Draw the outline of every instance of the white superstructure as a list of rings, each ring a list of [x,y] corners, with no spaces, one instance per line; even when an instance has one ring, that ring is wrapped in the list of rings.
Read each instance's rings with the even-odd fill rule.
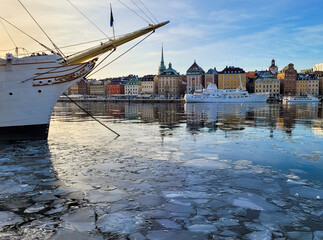
[[[196,92],[193,94],[186,94],[184,98],[185,101],[189,103],[192,102],[196,102],[196,103],[200,102],[221,103],[233,103],[256,102],[265,102],[268,98],[269,94],[249,94],[246,90],[238,89],[218,89],[215,84],[209,84],[208,87],[201,92]]]
[[[284,97],[283,100],[284,103],[293,102],[318,102],[321,100],[317,98],[312,96],[286,96],[288,97]]]

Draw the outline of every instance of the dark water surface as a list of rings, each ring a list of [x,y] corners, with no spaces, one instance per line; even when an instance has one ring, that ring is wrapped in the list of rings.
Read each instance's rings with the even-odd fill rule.
[[[323,113],[321,104],[216,104],[142,104],[120,103],[83,103],[82,106],[122,136],[118,137],[88,116],[71,103],[57,103],[52,117],[48,141],[24,142],[0,145],[0,239],[103,239],[296,239],[323,239],[323,186]]]

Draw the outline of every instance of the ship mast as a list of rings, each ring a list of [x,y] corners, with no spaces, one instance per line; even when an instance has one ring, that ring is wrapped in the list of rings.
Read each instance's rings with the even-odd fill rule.
[[[169,23],[169,21],[166,21],[161,23],[155,24],[151,24],[147,27],[125,35],[115,39],[111,39],[108,41],[98,46],[92,48],[76,55],[68,57],[61,62],[62,65],[69,65],[78,64],[104,53],[117,48],[117,47],[137,38],[146,34],[150,32],[154,32],[156,29],[161,27]]]

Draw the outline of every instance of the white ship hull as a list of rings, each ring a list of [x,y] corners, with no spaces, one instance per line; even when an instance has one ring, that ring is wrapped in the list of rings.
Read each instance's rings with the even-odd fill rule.
[[[98,56],[109,51],[114,51],[117,47],[144,35],[148,33],[153,33],[157,29],[169,23],[168,21],[155,24],[149,24],[149,26],[113,39],[109,39],[105,42],[99,45],[63,58],[60,54],[55,52],[28,35],[31,38],[53,53],[53,55],[39,54],[21,58],[14,58],[10,53],[6,55],[6,59],[0,59],[0,140],[16,140],[47,139],[49,123],[54,106],[62,93],[73,84],[86,77],[93,69]],[[10,25],[22,31],[9,22]],[[55,45],[56,51],[60,52]]]
[[[0,140],[38,140],[47,139],[49,124],[52,112],[55,105],[60,96],[65,90],[88,74],[94,66],[91,62],[82,64],[67,66],[63,66],[56,62],[57,57],[53,55],[38,56],[15,59],[9,65],[7,60],[3,59],[0,60]]]
[[[214,98],[211,97],[207,98],[201,98],[197,97],[192,94],[186,94],[184,98],[184,100],[188,103],[240,103],[259,102],[266,102],[268,98],[268,95],[266,94],[250,94],[248,98],[224,98],[226,97],[220,98],[222,97]]]
[[[295,97],[287,97],[283,98],[283,102],[288,103],[301,103],[314,102],[318,102],[321,100],[315,97],[305,97],[297,96]]]
[[[216,85],[212,84],[210,84],[207,89],[204,89],[202,93],[186,94],[184,97],[185,102],[190,103],[239,103],[262,102],[266,102],[268,98],[269,94],[249,94],[246,90],[232,89],[225,90],[221,89],[217,89]]]

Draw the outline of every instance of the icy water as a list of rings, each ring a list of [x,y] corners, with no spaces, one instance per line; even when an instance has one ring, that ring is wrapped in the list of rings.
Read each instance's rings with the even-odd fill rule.
[[[255,104],[251,105],[239,104],[212,105],[206,104],[172,104],[84,103],[83,107],[122,136],[116,139],[114,134],[90,118],[71,103],[57,103],[52,117],[48,141],[23,142],[12,144],[0,144],[0,239],[159,239],[258,239],[323,239],[323,113],[321,104]]]

